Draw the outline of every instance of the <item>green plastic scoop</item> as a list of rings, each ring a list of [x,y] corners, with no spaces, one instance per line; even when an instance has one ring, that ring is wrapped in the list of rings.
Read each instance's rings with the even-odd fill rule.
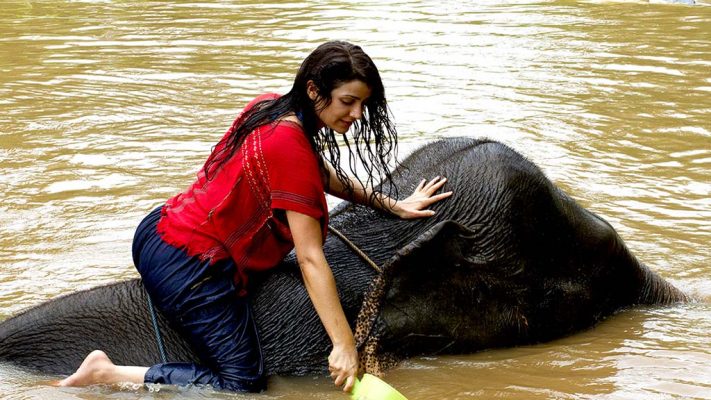
[[[407,400],[407,398],[381,379],[369,374],[365,374],[361,380],[356,379],[355,383],[351,391],[351,400]]]

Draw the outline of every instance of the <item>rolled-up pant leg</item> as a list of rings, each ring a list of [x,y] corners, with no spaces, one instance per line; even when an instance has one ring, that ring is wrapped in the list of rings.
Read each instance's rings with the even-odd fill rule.
[[[139,226],[134,239],[134,261],[145,286],[155,305],[178,331],[185,337],[201,360],[202,364],[174,362],[151,366],[145,376],[145,382],[184,385],[210,385],[218,389],[256,392],[264,389],[263,362],[257,331],[248,298],[240,297],[234,283],[235,264],[230,260],[222,260],[212,265],[195,257],[190,257],[183,251],[165,243],[156,232],[155,226],[160,216],[159,209],[149,215]]]

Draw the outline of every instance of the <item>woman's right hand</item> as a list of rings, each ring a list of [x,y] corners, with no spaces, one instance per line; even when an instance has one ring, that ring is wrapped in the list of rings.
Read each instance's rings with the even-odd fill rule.
[[[328,358],[330,375],[336,386],[340,386],[344,384],[343,391],[350,392],[355,382],[356,376],[358,369],[358,355],[354,344],[346,344],[342,345],[335,345]]]

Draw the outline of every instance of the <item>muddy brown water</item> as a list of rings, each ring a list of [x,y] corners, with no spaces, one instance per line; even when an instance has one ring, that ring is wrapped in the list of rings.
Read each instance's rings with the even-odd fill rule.
[[[313,1],[306,2],[32,1],[5,0],[0,11],[0,320],[56,296],[137,275],[131,265],[130,242],[134,227],[147,211],[188,184],[211,148],[246,101],[265,91],[286,92],[301,59],[323,40],[344,39],[361,44],[379,65],[401,137],[401,153],[437,137],[486,136],[508,143],[542,167],[548,176],[577,200],[612,223],[639,258],[699,301],[684,305],[626,310],[583,333],[540,345],[455,356],[422,357],[406,360],[385,377],[411,399],[711,399],[711,250],[711,7],[628,2],[504,1],[463,2],[368,0],[357,2]],[[37,376],[0,365],[0,398],[16,399],[148,399],[181,398],[344,399],[326,377],[272,377],[268,393],[256,396],[168,388],[152,391],[133,386],[58,389],[51,385],[54,376]]]

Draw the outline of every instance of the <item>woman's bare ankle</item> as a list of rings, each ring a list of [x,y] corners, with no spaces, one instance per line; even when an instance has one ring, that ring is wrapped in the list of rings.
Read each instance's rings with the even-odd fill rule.
[[[60,386],[83,386],[102,383],[115,383],[111,380],[112,374],[112,370],[115,369],[115,365],[103,351],[95,350],[88,355],[74,374],[62,380],[57,384]]]

